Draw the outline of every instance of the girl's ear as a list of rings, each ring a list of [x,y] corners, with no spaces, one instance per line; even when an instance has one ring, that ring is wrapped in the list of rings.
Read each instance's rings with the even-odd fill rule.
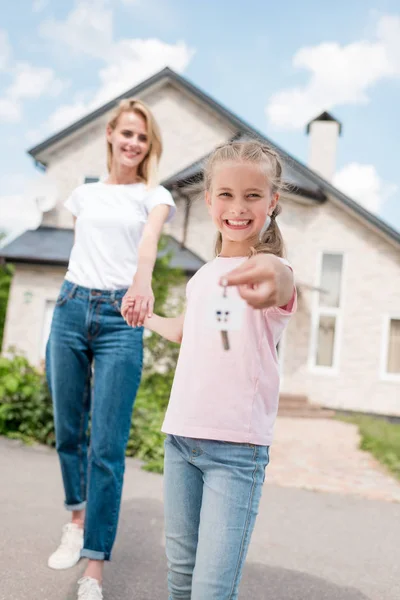
[[[269,215],[270,216],[271,216],[276,207],[277,204],[280,196],[278,192],[274,194],[273,193],[268,213]]]

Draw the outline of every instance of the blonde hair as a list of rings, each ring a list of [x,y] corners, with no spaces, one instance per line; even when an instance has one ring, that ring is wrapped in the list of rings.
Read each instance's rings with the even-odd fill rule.
[[[113,131],[116,127],[120,116],[125,112],[133,112],[139,115],[146,121],[147,133],[150,142],[148,153],[138,167],[138,177],[144,181],[148,187],[153,187],[158,184],[158,167],[162,152],[162,142],[160,129],[151,111],[142,101],[133,98],[122,100],[118,105],[112,114],[107,124]],[[107,163],[108,171],[111,171],[113,155],[111,143],[107,140]]]
[[[217,147],[208,159],[204,169],[204,176],[205,190],[210,192],[212,186],[213,170],[216,165],[223,162],[234,162],[251,163],[259,165],[265,168],[266,174],[270,183],[272,193],[275,194],[286,188],[282,180],[282,163],[279,154],[273,149],[257,140],[249,141],[236,141],[225,143]],[[283,258],[285,251],[283,239],[275,218],[281,213],[281,208],[278,203],[273,211],[269,225],[261,235],[259,242],[250,249],[250,256],[259,253],[269,253]],[[215,249],[216,256],[220,254],[222,247],[222,237],[219,231],[216,242]]]

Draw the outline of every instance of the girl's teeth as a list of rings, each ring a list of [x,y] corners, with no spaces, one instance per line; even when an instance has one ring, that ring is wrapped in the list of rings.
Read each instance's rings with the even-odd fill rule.
[[[249,220],[239,221],[227,220],[227,221],[229,225],[238,226],[242,226],[247,225],[249,224]]]

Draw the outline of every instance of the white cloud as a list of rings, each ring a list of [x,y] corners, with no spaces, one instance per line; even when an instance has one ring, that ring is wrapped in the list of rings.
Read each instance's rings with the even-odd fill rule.
[[[178,72],[184,71],[195,52],[182,41],[172,44],[166,43],[158,39],[125,39],[114,41],[112,13],[106,0],[79,0],[64,21],[46,20],[40,27],[41,36],[54,42],[81,56],[83,54],[102,61],[104,65],[98,70],[99,84],[96,94],[81,93],[75,96],[72,102],[58,107],[48,120],[48,126],[51,131],[59,130],[121,94],[131,87],[165,67],[169,66]],[[126,4],[141,4],[143,0],[121,0]]]
[[[60,106],[49,118],[48,125],[51,130],[59,130],[114,98],[166,66],[170,67],[178,72],[184,71],[193,56],[193,51],[183,41],[175,44],[168,44],[156,39],[141,40],[136,38],[131,40],[123,40],[115,44],[106,66],[99,71],[100,86],[97,92],[91,100],[84,101],[81,94],[70,104]]]
[[[0,30],[0,70],[3,70],[7,66],[9,59],[11,55],[11,49],[7,32],[4,30]]]
[[[0,214],[1,230],[8,233],[10,232],[38,227],[41,219],[41,213],[36,204],[33,200],[27,199],[23,196],[19,195],[12,195],[8,196],[0,196]]]
[[[385,182],[379,176],[374,165],[368,164],[361,164],[354,162],[345,166],[337,172],[333,179],[333,183],[337,188],[362,205],[368,210],[374,213],[379,214],[386,201],[394,194],[398,191],[398,185]]]
[[[194,53],[183,41],[173,44],[169,44],[157,39],[132,39],[119,41],[114,48],[111,59],[105,67],[101,69],[99,74],[101,86],[93,102],[100,105],[118,95],[166,66],[170,67],[178,72],[184,72]]]
[[[95,58],[104,58],[111,51],[113,26],[112,11],[106,7],[106,3],[102,0],[81,0],[68,15],[65,21],[57,21],[54,19],[49,19],[43,22],[39,28],[39,34],[44,38],[57,43],[61,43],[68,47],[68,49],[77,55],[86,54]]]
[[[175,44],[168,44],[156,39],[132,39],[130,40],[122,40],[114,44],[112,51],[106,61],[106,65],[99,71],[100,85],[97,92],[91,99],[87,99],[87,94],[78,93],[72,104],[59,107],[54,114],[57,124],[61,124],[98,107],[129,89],[131,87],[168,65],[178,72],[184,71],[193,56],[193,52],[183,41]]]
[[[6,97],[2,97],[4,98],[0,98],[0,122],[4,122],[13,123],[20,121],[22,114],[22,109],[20,104],[14,100]]]
[[[50,68],[46,67],[35,66],[27,62],[17,62],[11,60],[12,50],[9,44],[7,32],[0,30],[0,70],[6,70],[6,74],[11,77],[11,83],[5,90],[4,94],[0,99],[0,122],[16,122],[20,121],[22,117],[23,107],[22,101],[26,99],[40,98],[43,95],[58,96],[68,85],[68,83],[56,77],[54,70]]]
[[[24,98],[37,98],[44,95],[58,96],[65,88],[67,83],[57,78],[54,73],[53,69],[45,67],[37,67],[25,62],[19,62],[14,69],[14,79],[11,85],[8,89],[6,93],[9,98],[18,100]]]
[[[266,114],[272,124],[282,128],[295,129],[303,127],[307,121],[316,116],[323,110],[330,110],[336,106],[348,104],[363,104],[369,101],[368,91],[375,84],[385,78],[400,76],[400,16],[383,16],[377,21],[374,40],[362,40],[343,46],[335,42],[323,43],[317,46],[300,48],[293,58],[293,67],[307,69],[310,73],[309,81],[303,86],[280,91],[272,96],[266,108]]]
[[[85,103],[80,100],[77,100],[71,104],[62,105],[55,110],[50,116],[47,123],[50,131],[56,131],[61,129],[67,125],[73,123],[88,112],[90,111],[90,104]]]

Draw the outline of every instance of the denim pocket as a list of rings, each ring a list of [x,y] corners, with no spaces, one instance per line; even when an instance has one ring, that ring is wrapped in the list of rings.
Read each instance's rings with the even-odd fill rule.
[[[56,301],[56,306],[58,307],[63,305],[69,300],[70,296],[70,290],[63,284],[58,297]]]

